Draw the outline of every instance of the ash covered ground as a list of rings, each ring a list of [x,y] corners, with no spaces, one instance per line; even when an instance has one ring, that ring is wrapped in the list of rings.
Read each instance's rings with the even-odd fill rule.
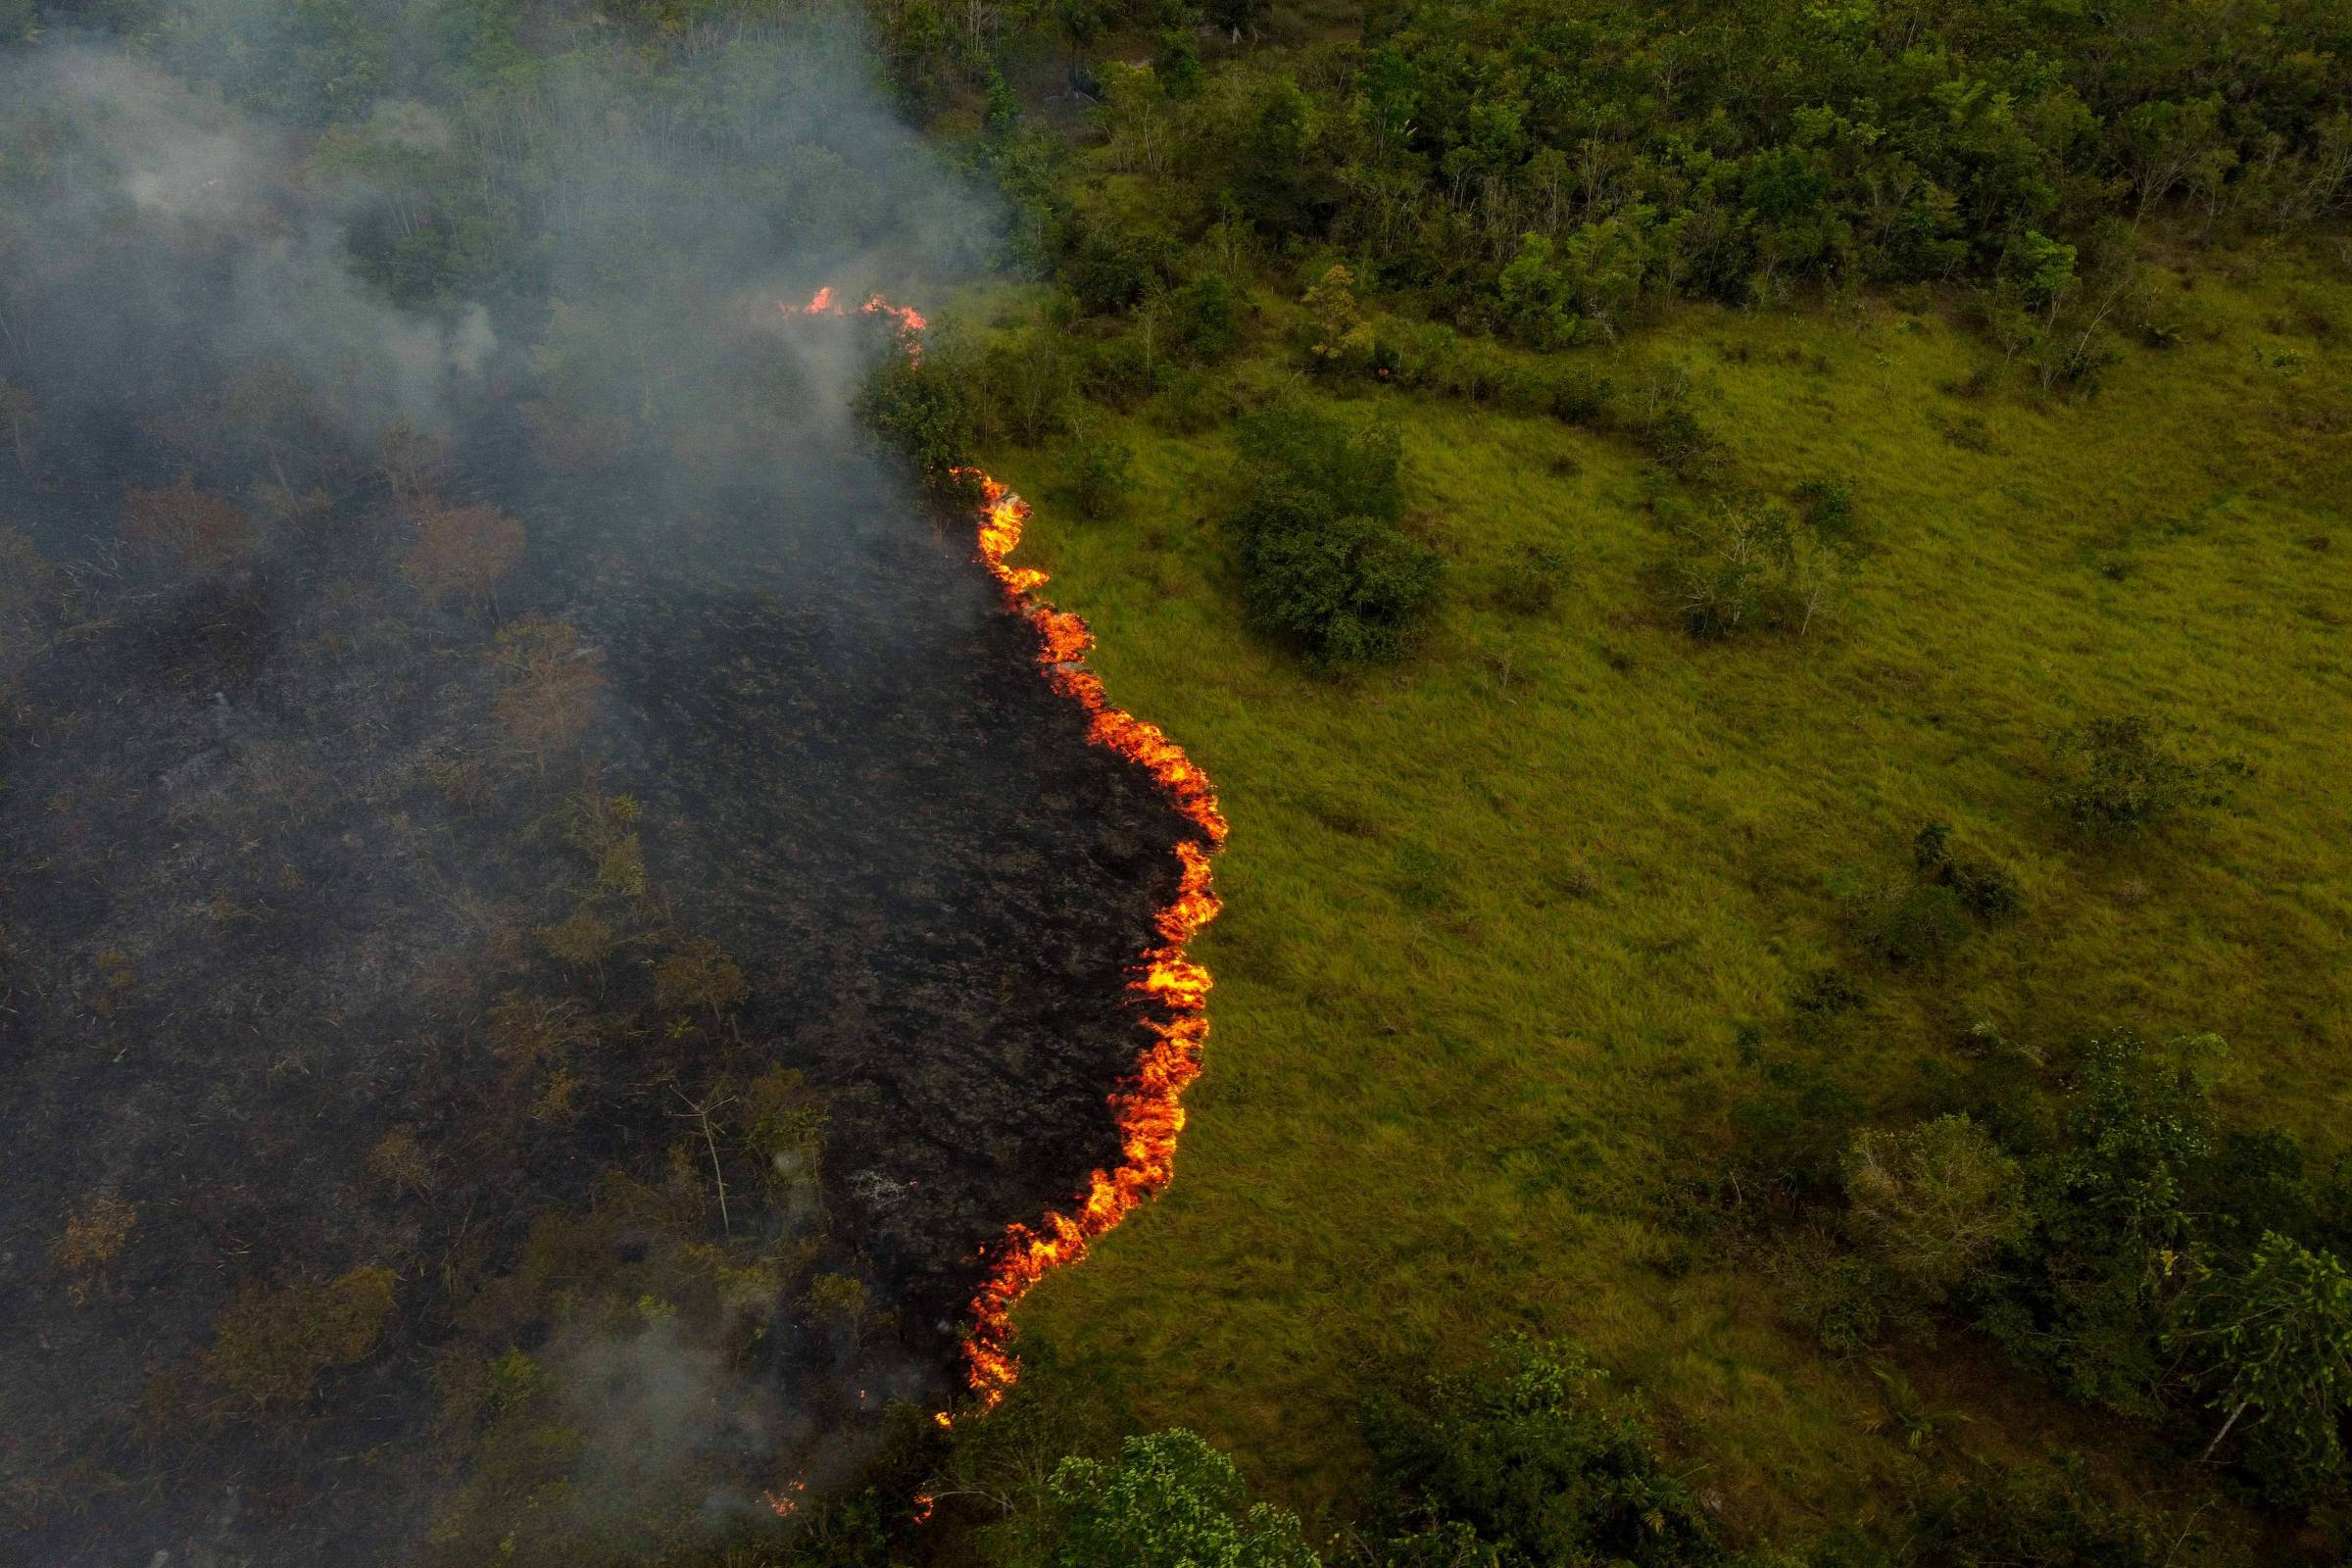
[[[42,1563],[591,1562],[784,1530],[762,1493],[850,1491],[906,1419],[950,1399],[976,1247],[1065,1199],[1117,1151],[1106,1096],[1146,1042],[1125,980],[1176,880],[1181,823],[1145,775],[1085,741],[1086,716],[1039,678],[1034,638],[973,558],[970,518],[927,510],[907,476],[865,456],[845,410],[861,368],[893,348],[861,322],[787,323],[767,307],[779,227],[714,220],[710,188],[680,196],[679,169],[773,169],[822,125],[871,131],[871,106],[845,114],[823,40],[784,39],[760,75],[734,62],[684,70],[686,89],[786,99],[727,131],[684,130],[596,73],[511,112],[533,273],[488,300],[407,300],[370,261],[389,176],[323,194],[283,140],[118,52],[82,47],[5,62],[9,134],[45,155],[7,171],[0,378],[20,415],[0,477],[0,1116],[11,1159],[0,1223],[0,1557]],[[389,144],[466,146],[461,117],[413,105]],[[880,172],[948,233],[973,218],[902,166]],[[698,269],[627,236],[692,232]]]

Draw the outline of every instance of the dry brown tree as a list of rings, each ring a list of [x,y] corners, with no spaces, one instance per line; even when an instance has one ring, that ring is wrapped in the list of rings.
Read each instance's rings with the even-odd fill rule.
[[[125,495],[122,535],[126,545],[137,555],[156,565],[202,571],[237,564],[249,557],[259,540],[251,517],[224,497],[198,488],[191,475],[183,474],[173,485],[160,490],[129,489]]]
[[[498,584],[522,561],[526,537],[521,523],[491,507],[480,506],[447,509],[427,505],[419,507],[415,540],[402,563],[402,572],[422,597],[437,606],[454,602],[475,607],[489,603]]]

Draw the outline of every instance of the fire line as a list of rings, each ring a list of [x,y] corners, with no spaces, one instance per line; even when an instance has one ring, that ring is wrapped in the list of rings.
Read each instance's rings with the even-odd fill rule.
[[[1029,506],[993,476],[974,468],[957,471],[977,483],[984,501],[977,516],[978,557],[1039,638],[1038,665],[1054,690],[1079,705],[1090,717],[1088,739],[1148,770],[1197,835],[1175,846],[1182,870],[1175,898],[1155,915],[1156,942],[1139,956],[1128,989],[1150,1010],[1142,1021],[1152,1038],[1131,1073],[1109,1097],[1122,1148],[1116,1167],[1095,1170],[1071,1208],[1050,1212],[1038,1224],[1014,1223],[998,1243],[981,1250],[988,1270],[971,1305],[972,1321],[963,1346],[966,1381],[979,1413],[995,1408],[1018,1378],[1012,1310],[1045,1275],[1082,1260],[1094,1241],[1169,1183],[1184,1119],[1181,1094],[1199,1075],[1208,1026],[1205,1009],[1212,977],[1187,954],[1188,945],[1222,906],[1211,888],[1211,857],[1227,838],[1228,827],[1206,774],[1158,727],[1112,705],[1101,679],[1082,662],[1095,640],[1083,617],[1056,608],[1039,592],[1049,579],[1041,569],[1008,565],[1030,516]],[[924,318],[874,294],[860,309],[892,319],[903,351],[919,359]],[[786,315],[845,315],[828,285],[805,307],[778,305]],[[944,1428],[955,1418],[943,1410],[934,1417]]]

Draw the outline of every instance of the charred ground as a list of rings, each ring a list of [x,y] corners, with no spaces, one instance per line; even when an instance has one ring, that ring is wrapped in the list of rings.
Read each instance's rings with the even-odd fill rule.
[[[324,197],[287,172],[283,145],[111,53],[11,61],[17,142],[45,156],[8,169],[11,258],[0,356],[15,447],[0,467],[0,1107],[13,1172],[0,1200],[0,1319],[23,1353],[0,1371],[0,1540],[27,1561],[479,1562],[528,1517],[522,1559],[592,1560],[777,1524],[763,1493],[822,1494],[881,1441],[886,1413],[946,1403],[980,1245],[1067,1196],[1118,1148],[1106,1097],[1146,1038],[1125,982],[1176,880],[1179,819],[1036,673],[1034,636],[973,559],[968,518],[928,515],[906,476],[862,453],[842,394],[886,341],[844,322],[793,338],[737,263],[788,228],[747,219],[711,242],[723,265],[682,279],[599,247],[610,225],[679,213],[672,174],[744,146],[685,132],[604,77],[519,110],[525,139],[605,138],[553,173],[529,266],[484,307],[443,299],[405,307],[369,244],[381,191]],[[786,135],[829,107],[805,99],[758,134]]]

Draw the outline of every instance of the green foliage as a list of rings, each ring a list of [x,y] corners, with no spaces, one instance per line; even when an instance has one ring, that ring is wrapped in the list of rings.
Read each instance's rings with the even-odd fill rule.
[[[1759,627],[1801,638],[1833,603],[1848,571],[1842,553],[1812,528],[1777,506],[1740,502],[1723,504],[1682,529],[1668,566],[1680,615],[1691,637],[1720,641]]]
[[[1304,334],[1307,351],[1315,368],[1334,374],[1360,374],[1370,367],[1375,347],[1373,330],[1363,316],[1355,295],[1353,274],[1344,266],[1334,264],[1300,300],[1304,313]]]
[[[2352,1279],[2333,1253],[2310,1250],[2289,1238],[2270,1232],[2261,1239],[2244,1270],[2220,1279],[2204,1297],[2180,1341],[2194,1348],[2207,1368],[2202,1377],[2210,1407],[2227,1415],[2206,1450],[2210,1456],[2248,1415],[2255,1472],[2273,1494],[2292,1498],[2339,1475],[2345,1462],[2340,1424],[2352,1400]]]
[[[1127,446],[1099,436],[1081,443],[1072,457],[1072,495],[1078,514],[1089,519],[1102,519],[1125,509],[1133,475],[1133,454]]]
[[[1799,514],[1807,524],[1827,537],[1841,538],[1849,533],[1852,525],[1852,490],[1846,479],[1833,475],[1818,475],[1800,482],[1794,493]]]
[[[2140,838],[2176,819],[2190,806],[2219,804],[2219,769],[2182,759],[2170,745],[2157,721],[2144,714],[2129,713],[2096,716],[2063,736],[2053,751],[2052,807],[2069,825],[2090,839],[2110,842]]]
[[[1191,363],[1212,365],[1229,357],[1239,345],[1241,325],[1241,300],[1231,281],[1222,272],[1206,272],[1169,294],[1171,329],[1177,351]]]
[[[2091,1482],[2081,1459],[2066,1457],[2051,1465],[1981,1470],[1947,1492],[1921,1496],[1909,1553],[1899,1560],[1923,1568],[2162,1568],[2192,1561],[2223,1568],[2243,1560],[2212,1538],[2193,1514],[2181,1518],[2109,1499]]]
[[[1902,1131],[1865,1130],[1856,1135],[1842,1170],[1848,1228],[1861,1245],[1927,1299],[1940,1300],[1997,1250],[2022,1238],[2029,1224],[2021,1164],[1965,1115],[1943,1115]]]
[[[1265,1503],[1247,1504],[1244,1485],[1231,1460],[1189,1431],[1175,1429],[1127,1439],[1110,1464],[1074,1455],[1054,1469],[1050,1488],[1060,1508],[1055,1538],[1042,1560],[1055,1568],[1314,1568],[1319,1559],[1301,1541],[1296,1516]]]
[[[1996,864],[1953,854],[1949,848],[1949,824],[1935,819],[1923,825],[1913,840],[1913,862],[1906,872],[1879,885],[1861,901],[1856,913],[1856,934],[1863,948],[1882,961],[1896,967],[1932,965],[1941,960],[1980,927],[1995,924],[2015,915],[2021,898],[2013,879]]]
[[[2075,1397],[2146,1419],[2161,1413],[2168,1363],[2159,1345],[2165,1320],[2189,1276],[2188,1257],[2198,1229],[2186,1196],[2216,1147],[2209,1082],[2222,1046],[2212,1039],[2181,1041],[2157,1050],[2127,1033],[2082,1047],[2055,1106],[2055,1146],[2030,1161],[2033,1225],[2017,1266],[1987,1283],[1978,1320],[2026,1363],[2039,1368]]]
[[[1367,1436],[1379,1465],[1395,1533],[1386,1558],[1391,1564],[1486,1563],[1497,1568],[1551,1568],[1555,1565],[1607,1562],[1654,1568],[1719,1563],[1724,1557],[1694,1500],[1656,1453],[1648,1434],[1636,1419],[1607,1407],[1595,1390],[1602,1377],[1576,1348],[1518,1339],[1498,1343],[1492,1365],[1473,1372],[1432,1379],[1411,1401],[1384,1394],[1375,1400]]]
[[[962,380],[942,367],[936,354],[918,360],[891,354],[870,374],[856,405],[859,419],[883,441],[912,460],[928,488],[945,499],[967,502],[976,500],[976,489],[963,472],[974,438],[973,417]]]
[[[1317,663],[1339,670],[1396,659],[1405,651],[1411,631],[1438,599],[1444,569],[1438,554],[1397,527],[1399,443],[1394,431],[1378,426],[1353,427],[1326,415],[1295,407],[1263,413],[1246,421],[1240,434],[1249,487],[1233,516],[1241,539],[1247,600],[1258,622],[1295,640]]]

